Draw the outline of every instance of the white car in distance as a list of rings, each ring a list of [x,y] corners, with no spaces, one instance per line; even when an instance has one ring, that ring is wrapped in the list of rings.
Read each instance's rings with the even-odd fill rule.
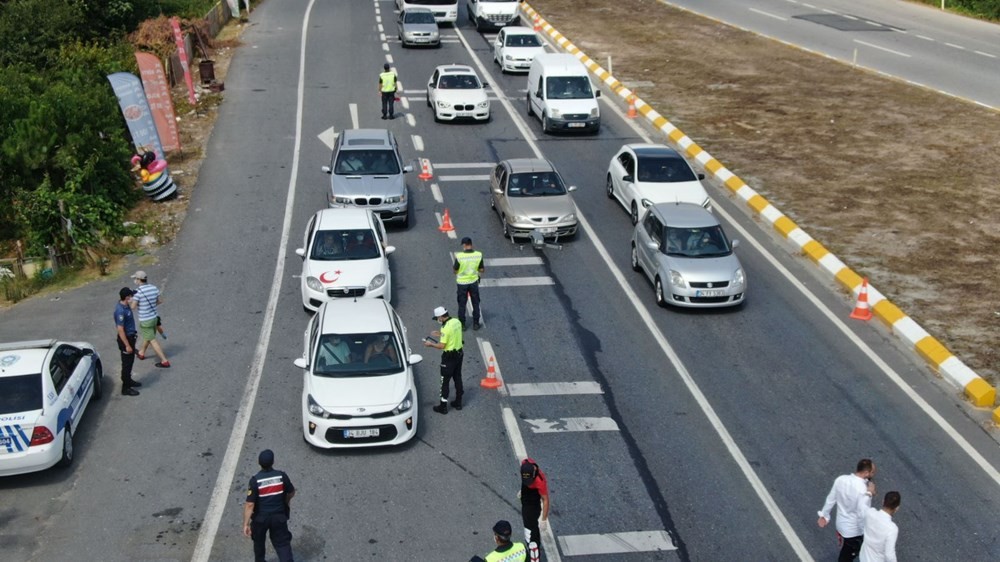
[[[345,208],[341,209],[324,209],[318,212],[309,220],[304,236],[303,245],[294,252],[304,259],[300,283],[303,307],[308,311],[315,311],[326,301],[339,298],[381,298],[391,301],[391,274],[387,257],[394,252],[395,248],[386,244],[385,228],[380,218],[370,210],[361,208]]]
[[[484,122],[490,120],[490,105],[485,88],[488,84],[482,81],[470,66],[453,64],[437,66],[427,84],[427,105],[433,109],[435,121],[453,121],[457,119],[471,119]]]
[[[504,27],[498,32],[493,44],[493,54],[494,62],[500,66],[502,72],[527,72],[535,56],[546,52],[544,45],[536,32],[532,29],[524,27]]]
[[[624,145],[611,159],[606,179],[606,190],[609,198],[616,199],[630,214],[632,225],[636,224],[643,213],[641,209],[654,204],[671,202],[694,203],[711,211],[711,201],[700,180],[704,179],[704,174],[696,173],[679,152],[664,145],[638,143]]]

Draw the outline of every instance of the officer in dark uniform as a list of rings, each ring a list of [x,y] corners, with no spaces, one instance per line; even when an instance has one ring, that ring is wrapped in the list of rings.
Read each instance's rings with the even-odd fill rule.
[[[115,308],[114,317],[117,335],[116,339],[121,355],[121,379],[122,385],[121,394],[127,396],[138,396],[140,392],[134,389],[143,385],[137,381],[133,380],[132,373],[136,350],[137,330],[130,304],[130,300],[134,293],[130,288],[124,287],[119,291],[120,299]]]
[[[273,469],[274,455],[271,450],[266,449],[259,454],[258,460],[261,470],[249,480],[243,520],[243,530],[245,535],[252,538],[256,562],[265,562],[265,538],[269,532],[271,542],[281,562],[293,562],[291,543],[292,536],[287,525],[290,514],[290,500],[295,494],[295,488],[285,472]]]

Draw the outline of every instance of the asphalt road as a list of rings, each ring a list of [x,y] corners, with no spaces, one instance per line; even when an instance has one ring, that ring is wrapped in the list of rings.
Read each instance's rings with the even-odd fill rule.
[[[898,0],[868,0],[861,2],[846,0],[670,0],[665,2],[782,41],[994,108],[1000,108],[1000,25],[942,12],[931,6]]]
[[[239,527],[245,486],[261,448],[272,448],[298,488],[291,521],[297,560],[465,559],[489,550],[491,524],[501,517],[519,522],[515,446],[538,460],[550,478],[553,503],[551,531],[561,545],[548,560],[834,560],[833,529],[817,530],[815,518],[832,481],[865,455],[876,459],[879,489],[902,492],[900,558],[909,560],[1000,559],[995,520],[1000,452],[957,396],[877,326],[844,322],[851,306],[798,255],[762,229],[716,185],[709,189],[748,273],[748,303],[740,310],[708,313],[657,309],[649,282],[628,268],[629,218],[603,191],[607,162],[618,147],[645,135],[603,102],[604,128],[595,137],[548,137],[524,113],[524,76],[501,76],[490,62],[488,42],[462,20],[440,50],[403,50],[394,39],[392,1],[267,2],[254,12],[227,78],[227,95],[183,230],[177,240],[152,257],[135,260],[164,291],[169,372],[138,362],[137,378],[145,384],[138,399],[110,394],[91,410],[78,431],[77,462],[73,468],[0,480],[0,539],[8,560],[191,560],[240,560],[251,554]],[[300,308],[297,248],[308,217],[326,203],[328,149],[318,136],[356,126],[391,128],[407,158],[429,158],[436,178],[424,183],[411,174],[411,227],[391,230],[394,304],[409,329],[409,343],[426,358],[416,368],[421,412],[418,439],[397,449],[323,453],[310,448],[301,439],[301,372],[293,366],[308,316]],[[498,159],[540,154],[554,161],[575,192],[586,230],[559,250],[522,249],[503,239],[482,177]],[[466,409],[443,416],[429,412],[436,399],[438,353],[419,346],[435,306],[455,307],[449,255],[459,244],[438,231],[435,214],[449,209],[459,237],[470,235],[488,259],[517,258],[520,265],[488,265],[486,277],[502,285],[482,288],[485,328],[466,333]],[[96,342],[112,379],[118,376],[111,311],[127,273],[49,298],[32,299],[0,314],[0,340],[49,337]],[[435,124],[425,102],[423,85],[437,63],[481,64],[496,92],[489,124]],[[389,55],[399,72],[405,101],[392,123],[378,120],[377,74]],[[510,394],[478,388],[486,368],[475,339],[489,342]],[[562,382],[598,392],[518,395],[531,384]],[[614,533],[636,551],[597,555],[594,536]],[[526,278],[542,278],[546,284],[509,286]]]

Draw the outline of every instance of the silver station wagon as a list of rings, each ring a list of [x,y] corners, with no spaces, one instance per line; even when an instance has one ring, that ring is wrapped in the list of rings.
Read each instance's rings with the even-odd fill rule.
[[[559,174],[549,160],[521,158],[501,161],[494,169],[490,177],[491,185],[491,205],[501,219],[504,238],[529,237],[533,231],[537,231],[545,238],[571,237],[576,234],[578,226],[575,204],[569,193],[576,190],[575,186],[566,186]]]
[[[412,172],[412,165],[403,165],[395,138],[390,131],[376,129],[349,129],[339,133],[333,149],[330,166],[323,166],[323,171],[331,175],[331,190],[328,196],[329,208],[365,208],[377,213],[384,222],[398,223],[405,227],[408,223],[408,192],[403,173]]]

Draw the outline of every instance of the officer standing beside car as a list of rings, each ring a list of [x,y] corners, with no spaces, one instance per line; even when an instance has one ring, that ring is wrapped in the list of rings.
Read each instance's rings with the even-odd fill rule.
[[[121,379],[122,385],[121,394],[127,396],[138,396],[139,392],[134,388],[143,386],[139,382],[132,380],[132,373],[136,351],[137,331],[132,310],[130,304],[130,300],[134,293],[129,287],[122,287],[119,294],[120,299],[115,308],[114,317],[117,335],[116,341],[121,354]]]
[[[389,119],[390,120],[394,118],[394,106],[395,96],[397,89],[397,77],[395,73],[391,71],[391,67],[389,63],[385,63],[383,67],[384,71],[379,75],[379,89],[381,96],[381,111],[383,120]]]
[[[463,346],[462,324],[456,318],[452,318],[444,307],[438,306],[433,312],[433,319],[441,323],[442,327],[440,331],[433,331],[431,336],[440,337],[439,342],[426,337],[423,344],[427,347],[432,347],[443,350],[440,367],[441,387],[439,404],[431,408],[436,412],[442,414],[448,414],[449,381],[453,379],[456,393],[455,399],[451,404],[457,410],[463,410],[462,400],[464,392],[461,375],[462,362],[464,357]]]

